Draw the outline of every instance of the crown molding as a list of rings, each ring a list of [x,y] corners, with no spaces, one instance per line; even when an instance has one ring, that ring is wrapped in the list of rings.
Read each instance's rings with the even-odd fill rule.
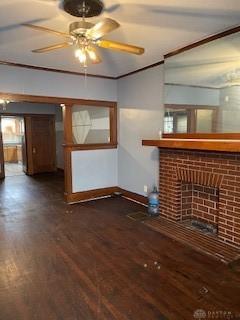
[[[220,88],[208,86],[198,85],[193,85],[173,83],[167,83],[166,81],[165,85],[170,86],[176,86],[183,87],[181,86],[186,87],[197,88],[208,89],[219,90]]]
[[[85,73],[76,72],[72,71],[51,68],[38,66],[25,64],[18,63],[0,60],[0,65],[4,65],[8,66],[17,67],[28,69],[32,69],[34,70],[52,72],[59,73],[68,74],[72,75],[85,76]],[[86,75],[89,77],[100,78],[107,79],[116,80],[116,77],[108,76],[104,75],[88,74]]]
[[[224,37],[235,33],[240,32],[240,26],[237,26],[219,33],[217,33],[201,40],[193,43],[191,44],[175,50],[164,55],[164,59],[166,59],[179,54],[186,51],[190,50],[194,48],[213,41]]]
[[[0,65],[4,65],[8,66],[17,67],[28,69],[32,69],[34,70],[51,72],[67,74],[82,76],[85,76],[85,73],[75,72],[66,70],[58,69],[51,68],[38,66],[25,64],[17,63],[8,61],[0,60]],[[153,68],[162,64],[164,64],[164,60],[160,60],[160,61],[150,65],[144,67],[125,74],[118,76],[115,77],[111,76],[92,74],[87,74],[88,77],[100,78],[113,80],[117,80],[131,75],[137,73],[141,72],[148,69]]]
[[[240,25],[208,37],[181,48],[175,50],[164,55],[164,59],[170,58],[171,57],[194,48],[213,41],[235,33],[240,32]],[[83,73],[65,70],[38,66],[18,63],[7,61],[0,60],[0,65],[4,65],[8,66],[17,67],[36,70],[41,71],[53,72],[58,73],[75,75],[82,76],[86,75]],[[115,76],[111,76],[92,74],[87,74],[88,77],[107,79],[113,80],[117,80],[137,73],[156,67],[165,63],[163,59],[157,62],[135,70],[131,72],[114,77]]]
[[[132,75],[146,70],[149,69],[156,67],[160,65],[164,64],[164,60],[161,60],[153,64],[149,65],[146,66],[141,68],[125,74],[121,75],[116,77],[116,80]]]

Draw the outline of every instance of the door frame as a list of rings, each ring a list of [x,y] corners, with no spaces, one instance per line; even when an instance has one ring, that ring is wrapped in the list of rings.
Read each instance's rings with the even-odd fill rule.
[[[27,148],[26,146],[27,162],[27,174],[29,175],[33,175],[37,173],[34,168],[33,152],[33,148],[34,146],[32,142],[32,119],[35,118],[46,118],[50,119],[53,123],[54,138],[53,139],[53,147],[55,151],[56,149],[56,139],[55,122],[55,118],[56,118],[54,114],[23,114],[24,119],[25,123],[25,136],[26,142]],[[56,164],[56,157],[55,155],[54,162],[54,171],[57,171]]]
[[[5,162],[4,158],[3,143],[2,136],[1,123],[2,119],[2,115],[0,113],[0,167],[1,165],[0,179],[4,179],[5,177],[5,167],[4,162]]]
[[[79,150],[77,146],[75,148],[72,144],[72,112],[71,110],[74,104],[82,105],[111,107],[111,118],[116,118],[111,129],[116,140],[112,143],[96,147],[97,148],[117,148],[117,121],[116,117],[117,113],[117,102],[115,101],[95,100],[83,99],[60,97],[56,97],[42,96],[21,94],[3,93],[0,92],[0,99],[18,102],[44,103],[49,104],[55,104],[60,105],[63,109],[63,119],[64,137],[63,141],[64,163],[64,197],[67,202],[71,202],[71,195],[73,194],[72,185],[72,165],[71,154],[74,149]],[[95,148],[93,145],[91,149]]]
[[[34,117],[53,117],[51,118],[55,119],[55,115],[53,114],[35,114],[17,113],[13,113],[7,112],[1,113],[1,110],[0,112],[0,118],[2,121],[2,117],[20,117],[24,119],[24,125],[25,129],[24,132],[26,147],[26,171],[23,171],[28,175],[32,175],[34,174],[33,165],[32,152],[31,131],[30,133],[31,127],[31,118]],[[4,164],[5,160],[4,158],[3,147],[2,133],[0,130],[0,162],[3,166],[3,170],[0,174],[0,178],[5,178]],[[54,139],[54,144],[56,149],[56,139]],[[27,129],[27,126],[27,122],[29,122],[29,125]],[[4,176],[1,176],[2,172],[4,172]],[[30,130],[26,130],[29,129],[30,127]]]

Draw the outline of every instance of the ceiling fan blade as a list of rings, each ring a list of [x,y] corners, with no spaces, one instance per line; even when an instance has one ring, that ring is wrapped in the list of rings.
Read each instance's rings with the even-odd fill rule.
[[[25,26],[26,26],[26,27],[34,29],[40,31],[42,31],[54,34],[60,36],[69,37],[71,36],[67,33],[54,30],[44,27],[30,24],[26,23],[24,23],[20,25]]]
[[[34,53],[43,53],[48,52],[54,50],[60,49],[62,48],[66,48],[70,46],[71,46],[71,44],[66,42],[64,43],[62,43],[46,47],[33,50],[31,51]]]
[[[108,40],[99,40],[97,43],[100,47],[113,50],[122,51],[128,53],[139,55],[143,54],[145,51],[145,49],[140,47],[135,46],[122,43]]]
[[[104,9],[105,12],[111,13],[119,9],[120,5],[118,4],[114,4],[116,5],[113,5],[109,7]]]
[[[87,48],[87,53],[90,60],[93,64],[97,64],[102,62],[102,61],[96,49],[97,48],[91,47],[89,48]]]
[[[90,29],[86,32],[86,36],[94,40],[96,40],[111,32],[116,29],[120,26],[119,23],[114,20],[109,18],[106,18],[100,22],[96,24]]]

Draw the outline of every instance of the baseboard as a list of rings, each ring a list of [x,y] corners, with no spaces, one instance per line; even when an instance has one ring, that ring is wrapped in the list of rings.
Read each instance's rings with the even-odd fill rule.
[[[80,192],[69,194],[65,194],[65,201],[69,203],[74,203],[86,200],[90,200],[98,198],[112,195],[115,192],[119,192],[119,187],[115,186],[113,187],[103,188]]]
[[[118,192],[121,192],[123,197],[127,198],[134,201],[138,202],[142,204],[147,205],[148,201],[147,197],[138,194],[130,191],[124,190],[126,189],[119,188]]]
[[[138,194],[121,188],[116,186],[113,187],[103,188],[86,191],[69,194],[65,194],[65,201],[68,203],[73,203],[95,199],[103,197],[110,196],[115,192],[121,193],[122,196],[128,199],[133,201],[138,202],[144,205],[147,205],[148,201],[147,197]]]

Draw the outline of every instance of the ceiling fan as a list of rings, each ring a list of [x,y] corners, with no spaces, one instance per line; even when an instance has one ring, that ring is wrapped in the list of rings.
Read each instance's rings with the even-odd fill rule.
[[[80,17],[78,10],[79,3],[83,2],[80,0],[35,0],[46,4],[57,4],[60,8],[64,10],[70,14],[75,16]],[[88,17],[98,15],[104,11],[110,13],[115,11],[120,8],[120,4],[113,4],[107,7],[104,6],[102,1],[96,0],[92,0],[91,3],[91,12],[92,16],[88,14]],[[88,3],[91,1],[87,1]]]
[[[45,53],[50,51],[73,46],[76,48],[75,53],[76,58],[78,58],[80,63],[83,67],[87,67],[88,61],[94,64],[100,63],[102,61],[96,47],[98,47],[120,51],[132,54],[140,55],[144,53],[144,48],[109,40],[101,39],[107,34],[115,30],[121,26],[117,21],[109,18],[106,18],[99,22],[94,24],[85,20],[86,17],[90,17],[98,15],[101,13],[104,6],[101,0],[65,0],[63,4],[64,10],[71,14],[79,16],[83,19],[79,21],[74,22],[69,25],[69,33],[53,30],[45,27],[24,23],[22,25],[33,29],[50,33],[64,37],[65,41],[61,43],[46,47],[32,50],[33,53]]]

